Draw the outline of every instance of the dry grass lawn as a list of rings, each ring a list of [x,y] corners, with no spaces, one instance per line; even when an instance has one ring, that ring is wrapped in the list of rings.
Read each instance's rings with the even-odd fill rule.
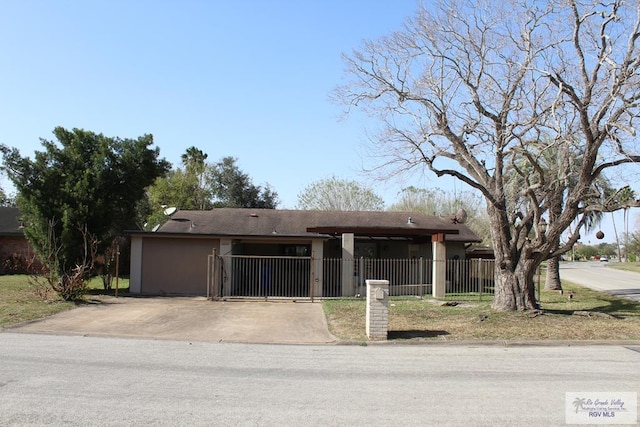
[[[64,301],[60,298],[49,288],[37,285],[31,282],[27,276],[19,275],[0,276],[0,327],[8,325],[45,317],[63,311],[73,308],[75,304]]]
[[[640,273],[640,262],[613,262],[615,263],[611,263],[606,267],[621,270],[629,271],[633,272]]]
[[[571,284],[564,284],[565,294],[542,291],[541,302],[543,313],[513,312],[504,313],[491,311],[491,298],[487,295],[481,299],[448,299],[459,304],[453,306],[444,306],[430,298],[391,298],[389,304],[389,339],[421,341],[502,340],[510,341],[573,340],[640,340],[640,304],[610,296]],[[366,341],[365,328],[365,301],[361,299],[346,299],[342,300],[328,300],[323,302],[331,333],[342,339],[352,341]],[[591,317],[574,315],[575,312],[587,312]],[[568,292],[574,292],[572,300],[566,296]]]
[[[37,284],[27,275],[6,275],[0,277],[0,327],[46,317],[76,307],[75,303],[63,301],[51,288],[43,284]],[[104,291],[101,279],[97,277],[92,279],[87,283],[88,295],[105,293],[113,294],[114,290]],[[128,291],[129,282],[127,278],[119,280],[119,288],[122,293]]]

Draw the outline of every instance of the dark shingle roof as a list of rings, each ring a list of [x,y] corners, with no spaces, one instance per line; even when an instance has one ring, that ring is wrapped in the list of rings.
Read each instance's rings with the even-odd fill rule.
[[[344,232],[353,232],[357,235],[424,236],[445,232],[449,241],[480,242],[479,237],[466,225],[454,224],[448,219],[419,213],[383,211],[378,212],[293,210],[216,208],[208,211],[196,211],[182,210],[175,213],[170,220],[159,229],[157,233],[233,236],[270,236],[274,235],[285,236],[307,237],[330,234],[340,234]]]
[[[23,230],[21,227],[21,222],[19,221],[20,213],[17,208],[9,207],[0,207],[0,235],[5,236],[19,236],[23,235]]]

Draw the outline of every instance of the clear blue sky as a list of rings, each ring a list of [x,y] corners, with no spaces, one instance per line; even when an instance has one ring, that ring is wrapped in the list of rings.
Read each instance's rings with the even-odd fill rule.
[[[226,156],[235,156],[241,169],[259,185],[270,184],[280,197],[280,208],[295,208],[298,194],[310,183],[333,175],[371,185],[390,205],[400,189],[409,185],[454,189],[452,178],[417,177],[386,183],[374,183],[359,171],[375,164],[362,154],[366,139],[366,120],[358,114],[340,122],[342,108],[329,100],[330,91],[341,82],[344,69],[340,54],[358,48],[363,39],[377,38],[401,27],[404,19],[413,14],[419,2],[412,0],[137,0],[7,0],[0,3],[0,143],[18,147],[25,156],[40,148],[39,137],[51,139],[53,127],[82,128],[110,136],[135,137],[151,132],[162,156],[176,165],[187,147],[195,146],[208,153],[210,162]],[[613,241],[612,228],[605,223],[605,241]],[[6,190],[11,184],[2,178],[0,183]],[[597,242],[590,235],[582,241]]]
[[[310,183],[333,175],[368,183],[359,173],[365,160],[360,153],[365,140],[364,123],[356,118],[339,121],[342,108],[329,100],[330,91],[341,82],[344,69],[340,54],[358,47],[363,39],[375,38],[400,28],[404,19],[413,14],[418,4],[413,0],[304,0],[134,0],[85,1],[79,0],[14,0],[0,3],[0,116],[0,143],[18,147],[25,156],[40,148],[39,137],[51,139],[54,126],[83,128],[110,136],[135,137],[151,132],[162,156],[176,165],[187,147],[196,146],[207,153],[211,162],[226,156],[236,156],[239,165],[259,186],[268,183],[279,193],[282,208],[293,208],[301,191]],[[389,205],[401,186],[397,183],[378,187]]]

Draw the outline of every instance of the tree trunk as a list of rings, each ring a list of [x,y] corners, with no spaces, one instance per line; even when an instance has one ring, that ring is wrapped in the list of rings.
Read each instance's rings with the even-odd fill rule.
[[[562,289],[559,270],[560,258],[559,256],[548,259],[547,266],[545,284],[545,290],[554,290],[558,291]]]
[[[538,264],[533,259],[529,258],[521,251],[516,249],[515,244],[512,240],[511,229],[511,224],[503,206],[496,207],[488,202],[486,211],[491,219],[491,232],[495,256],[495,273],[494,296],[492,308],[497,311],[532,310],[539,308],[535,299],[534,275]]]
[[[536,269],[536,264],[530,260],[525,261],[521,259],[516,266],[515,271],[504,268],[506,264],[497,260],[495,264],[495,290],[492,308],[497,311],[530,310],[534,310],[539,308],[535,298],[534,276]]]

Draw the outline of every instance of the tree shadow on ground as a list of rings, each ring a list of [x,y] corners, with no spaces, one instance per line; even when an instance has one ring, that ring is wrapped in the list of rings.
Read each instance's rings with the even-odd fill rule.
[[[103,289],[89,289],[86,291],[86,295],[98,295],[115,296],[115,289],[111,289],[107,290]],[[130,296],[129,293],[129,289],[128,287],[126,288],[119,288],[118,291],[118,296]]]
[[[393,331],[389,330],[387,335],[387,339],[390,340],[413,339],[418,338],[435,338],[441,336],[449,335],[448,331],[434,330],[415,330]]]
[[[603,299],[596,302],[601,305],[599,305],[589,308],[580,308],[572,309],[568,308],[564,309],[552,309],[546,308],[543,302],[542,307],[543,311],[550,314],[565,315],[573,315],[575,311],[597,312],[609,314],[617,318],[640,317],[640,303],[634,301],[622,299]]]
[[[104,289],[88,289],[81,300],[75,301],[76,306],[93,305],[102,305],[115,304],[118,302],[99,298],[102,296],[108,296],[115,297],[115,289],[106,290]],[[118,297],[126,297],[128,298],[133,296],[129,292],[129,288],[118,288]]]

